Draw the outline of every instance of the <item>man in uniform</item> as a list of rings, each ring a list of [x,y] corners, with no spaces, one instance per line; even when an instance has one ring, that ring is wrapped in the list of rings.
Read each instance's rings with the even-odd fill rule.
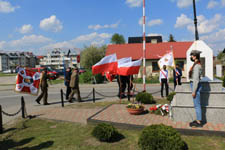
[[[69,102],[73,103],[72,102],[72,99],[75,93],[77,94],[77,98],[78,102],[82,102],[80,95],[79,84],[79,71],[77,67],[73,70],[73,71],[72,73],[70,82],[71,92],[69,96]]]
[[[174,86],[174,91],[177,85],[181,85],[181,84],[182,70],[180,69],[178,64],[176,64],[176,67],[173,71]]]
[[[44,68],[41,75],[40,79],[40,83],[41,93],[36,100],[36,101],[39,105],[41,100],[43,97],[43,104],[45,105],[49,105],[48,101],[47,103],[48,93],[48,86],[47,79],[48,81],[50,77],[49,76],[47,73],[47,68]]]
[[[163,65],[163,69],[160,70],[159,81],[160,81],[161,89],[161,97],[165,97],[163,95],[164,84],[165,85],[166,91],[166,96],[168,96],[168,91],[169,93],[168,89],[169,91],[168,86],[168,81],[169,83],[168,75],[168,71],[166,69],[166,65]]]

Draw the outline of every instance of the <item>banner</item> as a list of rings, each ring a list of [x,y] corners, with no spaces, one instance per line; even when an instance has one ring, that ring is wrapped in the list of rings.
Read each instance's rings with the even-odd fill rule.
[[[18,92],[30,94],[35,95],[37,95],[39,90],[40,78],[40,74],[39,72],[35,72],[31,70],[22,68],[19,68],[19,69],[16,79],[16,84],[15,91]]]
[[[175,67],[174,66],[174,57],[172,52],[168,52],[170,53],[166,53],[158,62],[159,68],[162,69],[164,65],[169,66]]]

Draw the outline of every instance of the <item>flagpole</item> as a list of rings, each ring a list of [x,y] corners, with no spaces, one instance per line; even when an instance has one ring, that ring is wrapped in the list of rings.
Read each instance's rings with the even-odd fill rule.
[[[143,0],[143,91],[146,91],[146,45],[145,30],[145,0]]]

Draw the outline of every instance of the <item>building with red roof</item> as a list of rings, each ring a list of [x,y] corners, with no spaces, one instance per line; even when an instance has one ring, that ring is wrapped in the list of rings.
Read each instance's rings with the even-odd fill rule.
[[[160,58],[167,53],[171,51],[171,49],[173,50],[174,58],[176,63],[180,65],[180,66],[183,70],[183,72],[186,72],[186,53],[193,43],[194,42],[162,42],[158,43],[146,43],[146,73],[147,77],[149,76],[153,76],[159,72],[159,68],[157,63]],[[110,55],[111,54],[116,53],[118,59],[126,57],[132,57],[132,60],[137,60],[143,57],[143,44],[141,43],[133,43],[131,44],[111,44],[107,46],[106,55]],[[187,73],[183,73],[184,76]]]

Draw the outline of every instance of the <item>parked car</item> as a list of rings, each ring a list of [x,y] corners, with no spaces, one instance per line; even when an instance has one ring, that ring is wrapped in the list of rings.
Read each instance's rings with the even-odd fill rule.
[[[59,77],[59,73],[55,71],[48,67],[47,70],[47,74],[50,75],[50,79],[53,80],[57,79]],[[40,67],[38,68],[31,68],[33,71],[38,72],[42,72],[44,68],[45,67]]]

